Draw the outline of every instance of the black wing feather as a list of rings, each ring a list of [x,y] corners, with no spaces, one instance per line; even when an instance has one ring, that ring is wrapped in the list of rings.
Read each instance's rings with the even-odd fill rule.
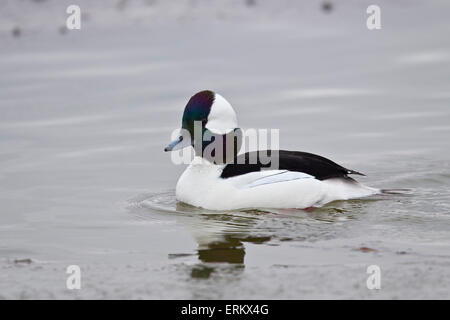
[[[324,180],[332,178],[348,178],[347,174],[353,174],[364,175],[361,173],[347,169],[324,157],[306,152],[279,150],[278,152],[279,162],[278,160],[279,165],[278,169],[301,172],[311,175],[320,180]],[[244,174],[251,172],[259,171],[264,168],[268,168],[272,165],[270,163],[264,164],[264,160],[273,155],[270,149],[261,154],[257,151],[243,154],[238,156],[234,159],[234,163],[227,164],[222,171],[221,178],[227,178]]]

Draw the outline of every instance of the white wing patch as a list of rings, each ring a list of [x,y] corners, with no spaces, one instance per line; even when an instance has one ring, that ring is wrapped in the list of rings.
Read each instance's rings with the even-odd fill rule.
[[[239,176],[229,179],[233,180],[235,186],[239,188],[253,188],[258,186],[277,183],[294,180],[303,179],[310,179],[315,177],[305,173],[285,170],[262,170],[264,171],[252,172]]]

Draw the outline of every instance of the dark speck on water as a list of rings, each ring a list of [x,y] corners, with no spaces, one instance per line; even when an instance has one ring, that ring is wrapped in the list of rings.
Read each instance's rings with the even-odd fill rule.
[[[65,35],[67,32],[68,31],[67,26],[63,25],[64,26],[60,26],[58,29],[59,33],[63,35]]]
[[[256,4],[256,0],[245,0],[246,5],[250,7],[253,6],[257,5]]]
[[[16,28],[13,28],[11,32],[14,38],[15,37],[17,38],[20,37],[21,33],[21,29],[18,27],[14,27]]]
[[[327,1],[323,2],[321,6],[322,10],[326,13],[331,13],[331,12],[333,9],[333,4],[330,2]]]

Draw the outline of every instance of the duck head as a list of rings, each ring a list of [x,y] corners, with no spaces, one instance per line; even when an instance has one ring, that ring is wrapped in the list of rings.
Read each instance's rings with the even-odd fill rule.
[[[197,93],[190,98],[184,110],[180,135],[163,150],[168,151],[178,150],[190,146],[194,147],[196,156],[200,156],[214,163],[224,163],[236,156],[241,145],[242,131],[238,127],[236,114],[230,103],[220,95],[210,90],[206,90]]]

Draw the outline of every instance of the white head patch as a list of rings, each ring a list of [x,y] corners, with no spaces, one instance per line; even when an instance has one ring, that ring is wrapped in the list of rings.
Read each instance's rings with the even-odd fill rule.
[[[215,99],[212,105],[207,121],[206,128],[212,132],[218,134],[225,134],[233,130],[238,127],[236,114],[234,110],[228,101],[219,94],[215,93]]]

